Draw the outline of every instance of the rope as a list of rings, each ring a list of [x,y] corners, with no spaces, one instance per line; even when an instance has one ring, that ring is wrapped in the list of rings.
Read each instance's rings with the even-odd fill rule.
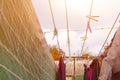
[[[81,50],[81,55],[83,53],[83,49],[85,45],[86,39],[84,39]],[[93,0],[92,0],[90,10],[89,16],[91,16],[92,12],[93,4]],[[85,37],[87,37],[88,31],[86,29]],[[89,24],[91,19],[89,18],[88,18],[88,19]],[[88,23],[87,26],[88,28]]]
[[[110,35],[118,19],[120,15],[120,11],[115,21],[112,26],[111,30],[109,31],[108,35],[103,44],[99,52],[98,57],[100,55],[103,48]]]
[[[58,37],[58,33],[55,22],[54,17],[52,10],[52,8],[50,0],[48,0],[50,9],[51,14],[52,18],[52,20],[54,28],[54,33],[53,40],[56,35],[57,40],[58,50],[59,52],[60,50],[59,40]]]
[[[49,5],[51,14],[54,27],[55,29],[56,27],[54,17],[52,10],[52,8],[50,0],[47,1],[49,1]]]
[[[71,56],[70,45],[70,44],[69,32],[68,19],[67,6],[67,1],[65,0],[65,6],[66,18],[66,22],[67,30],[67,34],[68,46],[69,56]]]

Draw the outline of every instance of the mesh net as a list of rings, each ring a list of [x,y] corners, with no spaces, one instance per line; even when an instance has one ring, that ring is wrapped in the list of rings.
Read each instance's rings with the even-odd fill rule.
[[[50,53],[49,52],[48,47],[45,40],[41,29],[31,2],[30,0],[0,0],[0,80],[55,80],[55,69],[54,62]]]

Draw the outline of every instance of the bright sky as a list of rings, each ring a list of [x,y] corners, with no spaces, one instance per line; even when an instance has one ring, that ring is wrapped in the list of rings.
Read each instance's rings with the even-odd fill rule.
[[[113,24],[117,16],[120,11],[120,0],[94,0],[93,4],[92,15],[95,16],[101,16],[97,19],[99,20],[98,22],[92,21],[91,22],[92,33],[88,33],[88,38],[86,41],[85,48],[88,48],[89,51],[96,55],[97,55],[102,45],[108,34],[110,30],[110,29],[104,27],[112,27]],[[78,52],[82,49],[81,48],[83,42],[80,37],[85,35],[85,31],[87,23],[88,18],[87,20],[86,16],[89,15],[89,12],[92,0],[67,0],[68,18],[68,24],[70,29],[73,30],[80,30],[78,31],[70,31],[70,40],[71,54]],[[52,9],[56,26],[59,32],[58,34],[59,34],[60,47],[66,52],[66,55],[68,55],[67,39],[66,28],[66,24],[65,7],[65,0],[49,0],[51,1]],[[49,4],[48,0],[32,0],[36,12],[42,29],[44,32],[47,31],[53,31],[53,29],[54,29],[51,15],[50,10]],[[53,34],[52,32],[50,33],[46,33],[45,36],[48,43],[48,44],[52,45],[57,43],[56,40],[57,39],[52,40],[53,36]],[[110,41],[115,31],[115,28],[114,31],[112,33],[108,42]],[[97,30],[93,28],[101,28],[101,27],[106,29],[99,29]],[[117,22],[116,27],[118,27],[119,22]],[[61,31],[62,29],[62,33]]]

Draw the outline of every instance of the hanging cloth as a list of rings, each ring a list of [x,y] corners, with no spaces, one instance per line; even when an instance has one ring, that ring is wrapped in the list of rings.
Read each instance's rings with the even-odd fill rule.
[[[92,80],[92,68],[89,67],[88,70],[88,76],[89,80]]]
[[[63,59],[62,55],[59,60],[59,65],[58,76],[58,80],[66,80],[66,73],[65,64],[63,60]]]
[[[92,80],[92,77],[93,73],[92,72],[92,68],[87,66],[88,65],[84,64],[84,80]]]
[[[88,71],[87,66],[88,65],[84,64],[84,80],[88,80]]]
[[[100,66],[97,58],[95,58],[90,65],[90,67],[92,70],[92,80],[98,80],[99,75],[100,71]]]

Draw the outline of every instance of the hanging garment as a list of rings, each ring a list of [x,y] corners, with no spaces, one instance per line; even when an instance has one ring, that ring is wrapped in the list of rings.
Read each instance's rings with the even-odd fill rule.
[[[88,65],[84,64],[84,80],[88,80],[88,71],[87,66]]]
[[[92,80],[92,68],[86,66],[88,65],[84,64],[84,80]]]
[[[92,80],[98,80],[99,75],[100,71],[100,66],[97,58],[95,58],[90,65],[90,68],[92,68]]]
[[[65,64],[63,60],[62,55],[59,60],[59,65],[58,76],[58,80],[66,80],[66,73]]]
[[[112,76],[112,80],[120,80],[120,72],[116,72],[118,73],[113,73]]]
[[[100,72],[99,80],[112,80],[112,74],[116,74],[120,72],[120,27],[119,27],[116,33],[112,43],[108,51],[107,56],[103,59]],[[120,76],[117,76],[117,80],[119,80],[120,80],[119,77],[120,79]]]
[[[88,70],[88,76],[89,80],[92,80],[92,68],[89,67]]]

